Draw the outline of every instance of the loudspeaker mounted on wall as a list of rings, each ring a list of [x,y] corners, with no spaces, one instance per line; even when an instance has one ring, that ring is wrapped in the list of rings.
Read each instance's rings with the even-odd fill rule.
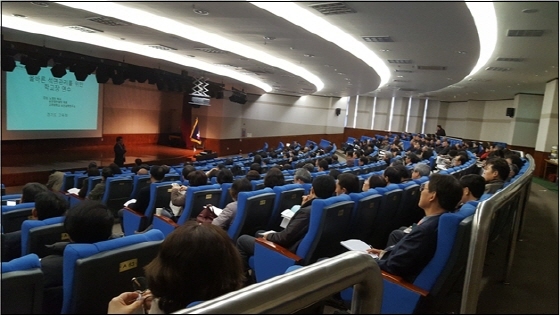
[[[513,118],[515,113],[515,108],[507,108],[506,111],[506,116]]]
[[[341,108],[336,108],[335,111],[336,116],[339,116],[341,113]]]

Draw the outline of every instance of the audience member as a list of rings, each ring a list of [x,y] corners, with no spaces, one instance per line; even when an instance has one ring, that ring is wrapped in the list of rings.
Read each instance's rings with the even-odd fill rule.
[[[388,185],[389,184],[397,184],[401,183],[401,178],[402,178],[401,174],[396,167],[392,166],[390,166],[385,169],[383,175]]]
[[[368,252],[380,256],[377,260],[379,267],[386,272],[403,277],[407,282],[412,282],[432,258],[436,250],[437,244],[439,217],[442,214],[449,211],[453,211],[460,200],[462,195],[461,185],[457,179],[451,175],[433,174],[430,178],[429,182],[422,185],[420,192],[419,206],[423,209],[426,215],[417,225],[413,227],[411,232],[407,234],[399,241],[395,245],[389,246],[385,250],[373,249],[368,250]]]
[[[188,187],[192,187],[207,185],[208,179],[206,173],[200,170],[196,170],[188,174],[188,178],[189,186],[187,187],[182,185],[174,184],[171,189],[171,196],[170,200],[171,204],[175,206],[180,207],[177,212],[174,216],[180,216],[182,213],[185,205],[186,199],[186,192],[188,189]],[[170,216],[171,215],[163,214],[166,216]]]
[[[254,180],[260,180],[261,178],[261,176],[259,172],[255,170],[249,170],[246,175],[246,178],[251,181]]]
[[[144,214],[149,204],[150,198],[150,186],[145,186],[138,191],[135,203],[128,204],[128,208],[133,210],[139,213]],[[150,169],[150,183],[156,183],[161,182],[165,175],[164,170],[161,166],[153,165]],[[119,215],[122,221],[122,211],[123,210],[119,211]]]
[[[273,167],[267,173],[264,178],[264,186],[266,187],[273,188],[276,186],[281,186],[285,184],[285,179],[283,174],[281,170],[277,168]]]
[[[96,201],[86,200],[67,210],[64,222],[64,227],[69,237],[70,242],[59,242],[49,246],[52,253],[41,259],[41,268],[44,274],[44,285],[43,314],[60,314],[62,306],[62,297],[63,255],[65,247],[70,243],[94,243],[107,240],[111,237],[114,219],[111,213],[106,206]]]
[[[318,167],[318,171],[328,171],[329,167],[328,161],[325,159],[320,159],[322,160],[318,160],[317,167]]]
[[[22,189],[22,195],[20,201],[20,203],[26,203],[35,202],[35,198],[38,193],[49,190],[45,185],[38,183],[34,182],[30,182],[25,185]]]
[[[424,176],[429,176],[430,174],[430,168],[427,164],[421,163],[417,163],[419,164],[416,164],[412,172],[411,177],[413,179],[418,179]]]
[[[474,174],[463,175],[459,180],[460,184],[463,189],[463,192],[459,207],[467,202],[472,201],[479,200],[484,193],[485,189],[485,180],[482,176]]]
[[[188,180],[188,177],[190,173],[196,171],[196,168],[194,166],[190,165],[185,165],[181,173],[183,178],[183,180]]]
[[[310,172],[307,169],[301,168],[298,169],[297,168],[294,174],[294,183],[299,184],[311,183],[312,180]]]
[[[265,234],[261,232],[257,232],[257,236],[261,236],[265,239],[280,245],[288,249],[292,252],[295,252],[301,241],[307,232],[309,225],[312,201],[317,198],[324,199],[331,197],[335,191],[336,185],[335,179],[327,175],[322,175],[317,177],[313,181],[310,194],[302,198],[301,208],[293,216],[285,229],[279,232],[273,232]],[[247,259],[254,254],[255,238],[249,235],[243,235],[237,239],[237,246],[244,264],[248,268]]]
[[[106,167],[102,169],[102,171],[101,175],[102,179],[101,182],[95,185],[95,186],[90,192],[87,196],[88,199],[101,201],[103,197],[105,191],[106,185],[106,181],[108,177],[112,177],[113,175],[112,170],[108,167]]]
[[[108,166],[112,171],[113,175],[122,174],[122,171],[118,165],[114,163],[112,163]]]
[[[338,169],[330,169],[329,172],[329,176],[333,177],[336,180],[341,173]]]
[[[487,160],[483,170],[482,176],[483,176],[486,182],[485,194],[493,194],[502,188],[510,172],[509,166],[506,160],[502,158],[496,157]]]
[[[250,170],[258,171],[256,172],[259,174],[261,174],[262,170],[261,164],[255,162],[250,165]]]
[[[377,187],[384,187],[387,185],[386,181],[383,176],[375,174],[371,176],[363,183],[362,190],[364,192],[369,190],[370,189],[374,189]]]
[[[64,173],[60,171],[54,170],[53,169],[50,173],[46,186],[49,190],[56,191],[60,191],[61,187],[62,187],[64,178]]]
[[[228,183],[232,183],[234,178],[233,175],[233,174],[230,170],[226,168],[223,168],[218,172],[216,180],[218,184]]]
[[[231,224],[236,215],[237,209],[237,201],[239,192],[243,192],[252,191],[252,185],[250,181],[246,178],[242,178],[234,181],[229,191],[233,201],[226,206],[218,216],[217,218],[213,219],[212,224],[219,226],[225,230],[227,230]]]
[[[98,176],[102,175],[101,174],[98,168],[95,166],[96,167],[91,167],[87,169],[87,173],[88,177],[83,179],[82,185],[77,195],[81,198],[85,198],[88,192],[89,182],[89,177]]]
[[[336,195],[355,193],[359,193],[360,191],[359,180],[357,176],[351,173],[341,173],[338,177],[336,183],[335,191]]]

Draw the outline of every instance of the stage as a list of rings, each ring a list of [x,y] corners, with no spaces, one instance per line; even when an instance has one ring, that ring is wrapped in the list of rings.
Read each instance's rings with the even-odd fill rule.
[[[11,154],[3,150],[1,159],[2,177],[1,182],[7,186],[20,186],[30,182],[35,182],[46,183],[51,170],[55,169],[61,171],[85,170],[90,162],[95,162],[100,166],[108,166],[114,160],[113,146],[93,146],[89,147],[81,147],[77,149],[67,149],[50,152],[18,154]],[[133,166],[136,158],[140,158],[144,162],[151,165],[156,164],[176,165],[188,161],[195,161],[195,155],[203,151],[201,150],[183,149],[174,147],[155,145],[133,145],[125,147],[127,149],[125,166]]]

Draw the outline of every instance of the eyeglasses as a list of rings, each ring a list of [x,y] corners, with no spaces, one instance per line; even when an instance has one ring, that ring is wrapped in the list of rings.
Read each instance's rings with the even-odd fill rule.
[[[420,192],[421,192],[426,188],[428,188],[428,183],[423,183],[425,184],[421,184],[419,188]]]

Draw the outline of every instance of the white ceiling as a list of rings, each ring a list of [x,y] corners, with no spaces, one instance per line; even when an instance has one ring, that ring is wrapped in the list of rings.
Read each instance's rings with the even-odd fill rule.
[[[203,29],[287,60],[306,69],[320,78],[326,86],[317,93],[314,85],[284,70],[228,52],[220,54],[202,52],[195,49],[209,46],[138,25],[110,26],[90,21],[85,19],[99,15],[49,2],[47,8],[28,2],[2,2],[2,15],[20,14],[33,21],[59,26],[80,25],[104,31],[104,35],[141,44],[160,44],[176,48],[176,52],[214,64],[226,64],[240,71],[248,71],[274,88],[273,93],[296,95],[352,96],[357,94],[384,97],[426,97],[446,101],[512,99],[517,93],[544,94],[545,83],[558,77],[558,2],[494,2],[498,23],[498,42],[492,57],[482,69],[471,77],[467,77],[478,60],[480,48],[477,30],[465,2],[345,2],[346,6],[357,12],[337,15],[323,15],[309,6],[320,2],[303,2],[298,5],[322,17],[362,42],[383,60],[392,73],[388,86],[378,89],[380,78],[372,68],[342,48],[249,3],[232,2],[120,2],[126,6],[144,10]],[[27,33],[2,27],[2,34],[5,40],[32,44],[176,72],[187,70],[192,77],[205,76],[216,82],[254,93],[264,93],[261,89],[238,81],[167,62],[125,52],[107,49],[77,42],[71,42],[47,36]],[[541,37],[508,37],[506,32],[511,29],[520,30],[545,30]],[[380,43],[363,42],[361,36],[390,36],[394,42]],[[420,70],[417,66],[445,66],[446,70]],[[522,58],[522,62],[497,61],[497,57]],[[511,71],[488,71],[486,67],[509,67]],[[394,60],[412,60],[410,64],[388,63]],[[192,8],[209,11],[205,16],[196,14]],[[537,9],[536,13],[524,13],[523,9]],[[400,73],[395,70],[408,70],[412,72]]]

